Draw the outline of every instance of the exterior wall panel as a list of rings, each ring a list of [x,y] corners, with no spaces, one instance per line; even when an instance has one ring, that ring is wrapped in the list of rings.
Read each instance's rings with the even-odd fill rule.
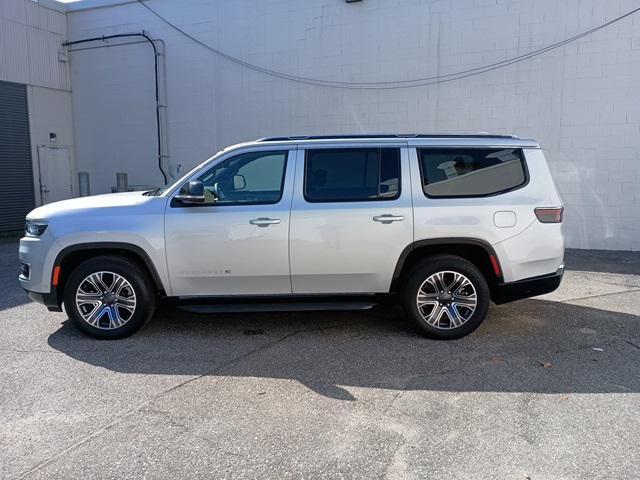
[[[3,46],[0,49],[0,80],[16,82],[25,84],[29,82],[30,73],[29,70],[29,57],[26,50],[27,38],[27,28],[25,24],[15,22],[8,20],[4,17],[0,17],[0,44]],[[1,9],[0,13],[4,13]]]
[[[46,87],[55,89],[70,90],[68,70],[66,63],[59,61],[58,52],[62,50],[62,43],[66,36],[66,14],[43,6],[30,0],[1,0],[0,5],[0,80]]]

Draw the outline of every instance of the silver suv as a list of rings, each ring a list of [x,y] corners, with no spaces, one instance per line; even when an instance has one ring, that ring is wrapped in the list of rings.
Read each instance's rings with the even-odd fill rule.
[[[33,299],[58,312],[63,308],[77,327],[95,338],[120,338],[131,334],[153,315],[157,302],[165,297],[194,312],[219,312],[237,310],[367,309],[391,293],[401,301],[417,330],[432,338],[451,339],[471,333],[485,318],[490,302],[501,303],[554,291],[563,275],[564,242],[561,227],[563,208],[539,143],[510,136],[470,135],[357,135],[266,138],[226,148],[168,187],[150,191],[93,196],[54,203],[36,209],[27,216],[25,237],[20,240],[21,283]]]

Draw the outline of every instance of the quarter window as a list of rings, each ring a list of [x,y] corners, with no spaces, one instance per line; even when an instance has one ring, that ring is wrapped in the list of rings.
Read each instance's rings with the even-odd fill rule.
[[[287,151],[261,151],[241,154],[223,161],[198,178],[203,183],[206,202],[221,205],[272,204],[279,202],[282,195],[287,155]]]
[[[398,148],[347,148],[343,149],[311,149],[306,151],[305,174],[305,184],[304,188],[306,200],[310,202],[336,202],[386,200],[397,199],[400,193],[400,153]]]
[[[524,164],[522,149],[438,149],[424,148],[418,150],[424,193],[430,197],[461,197],[486,196],[506,192],[526,184],[526,172]]]

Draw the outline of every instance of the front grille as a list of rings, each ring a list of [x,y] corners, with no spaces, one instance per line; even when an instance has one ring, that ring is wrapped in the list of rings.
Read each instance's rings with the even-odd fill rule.
[[[20,273],[20,277],[21,277],[28,280],[30,279],[30,265],[25,263],[21,263]]]

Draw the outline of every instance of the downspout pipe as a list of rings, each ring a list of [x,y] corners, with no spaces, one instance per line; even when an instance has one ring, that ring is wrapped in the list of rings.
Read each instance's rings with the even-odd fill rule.
[[[158,53],[157,48],[152,38],[144,31],[137,33],[126,33],[122,34],[106,35],[78,40],[64,42],[62,46],[69,46],[98,41],[105,41],[110,39],[121,38],[139,37],[143,38],[150,44],[153,49],[154,55],[155,89],[156,111],[157,149],[158,168],[163,176],[164,184],[168,185],[168,175],[162,164],[163,157],[161,132],[160,113],[162,106],[160,102],[159,83],[159,76]]]

